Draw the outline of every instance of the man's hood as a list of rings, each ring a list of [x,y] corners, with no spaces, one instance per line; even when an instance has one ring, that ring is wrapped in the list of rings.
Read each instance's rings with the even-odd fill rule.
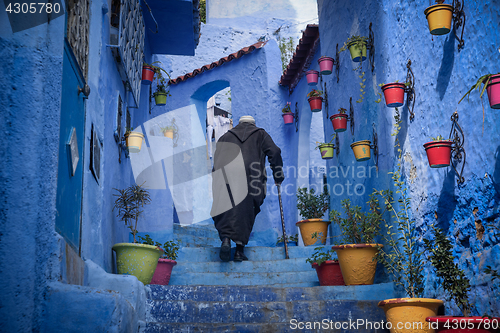
[[[254,124],[245,122],[239,124],[235,127],[228,132],[230,132],[236,136],[242,143],[246,141],[252,134],[260,130],[260,128],[256,127]]]

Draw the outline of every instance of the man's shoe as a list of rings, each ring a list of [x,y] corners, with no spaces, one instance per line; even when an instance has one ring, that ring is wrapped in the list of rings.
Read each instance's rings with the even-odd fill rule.
[[[231,255],[231,246],[230,239],[226,237],[226,238],[223,239],[220,250],[220,255],[219,253],[220,259],[225,262],[226,262],[230,261]]]
[[[248,259],[243,252],[239,251],[236,251],[234,255],[234,259],[232,259],[236,262],[238,262],[247,261]]]

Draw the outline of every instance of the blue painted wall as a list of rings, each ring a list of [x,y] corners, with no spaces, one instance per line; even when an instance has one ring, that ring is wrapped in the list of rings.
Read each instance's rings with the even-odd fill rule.
[[[464,8],[467,18],[464,36],[465,48],[458,53],[454,34],[431,37],[423,10],[430,4],[426,1],[401,2],[397,1],[361,1],[355,2],[318,0],[322,54],[334,56],[337,42],[341,46],[350,35],[368,35],[368,27],[372,21],[375,40],[375,71],[371,73],[367,61],[363,63],[366,81],[364,101],[358,104],[354,103],[356,127],[353,137],[348,131],[340,134],[340,156],[328,162],[328,167],[373,166],[374,160],[356,163],[349,145],[353,142],[371,138],[373,125],[378,133],[379,149],[379,173],[370,177],[348,176],[328,179],[330,186],[349,182],[364,185],[366,192],[364,196],[351,195],[351,200],[363,206],[372,188],[387,189],[392,187],[386,172],[394,170],[397,156],[392,137],[395,109],[386,107],[383,101],[377,105],[379,83],[404,82],[406,75],[406,63],[410,58],[415,76],[416,101],[414,121],[410,122],[408,108],[400,108],[403,121],[398,138],[402,145],[404,178],[411,198],[412,213],[417,223],[417,230],[422,237],[430,238],[430,225],[434,224],[444,228],[455,247],[456,262],[464,269],[473,287],[469,297],[477,309],[476,314],[500,314],[499,281],[492,281],[490,276],[483,272],[487,265],[500,269],[499,249],[499,170],[500,114],[489,107],[486,95],[481,102],[478,92],[473,92],[469,102],[457,103],[479,76],[498,72],[498,52],[499,32],[489,27],[498,26],[500,4],[495,1],[467,1]],[[467,156],[464,172],[465,185],[457,185],[457,179],[452,168],[433,169],[429,167],[423,144],[439,134],[447,137],[452,125],[450,118],[454,111],[458,111],[460,124],[465,133],[465,148]],[[340,53],[340,82],[333,76],[326,80],[330,104],[335,108],[348,106],[349,97],[358,98],[360,80],[348,53]],[[445,299],[430,266],[426,265],[424,274],[426,277],[425,296]],[[452,304],[447,303],[447,314],[459,314],[458,309]],[[332,207],[338,209],[343,195],[332,199]],[[327,135],[334,130],[326,119],[325,127]],[[482,239],[477,232],[481,224],[485,229]],[[483,110],[484,103],[484,130],[483,125]]]

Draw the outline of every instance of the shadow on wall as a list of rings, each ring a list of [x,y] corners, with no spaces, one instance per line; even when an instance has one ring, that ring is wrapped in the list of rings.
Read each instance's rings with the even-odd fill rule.
[[[438,74],[436,90],[439,94],[440,100],[443,100],[445,94],[449,83],[453,68],[454,64],[455,52],[454,53],[455,46],[455,42],[454,27],[453,30],[448,36],[443,46],[443,57],[441,62],[441,66]]]
[[[455,209],[457,204],[457,200],[454,192],[455,186],[455,173],[454,169],[450,166],[448,171],[445,177],[440,195],[438,200],[437,209],[437,215],[440,226],[445,230],[448,230],[450,226],[450,222],[454,214]]]
[[[493,175],[493,179],[492,179],[494,187],[495,188],[497,197],[500,197],[500,146],[498,146],[495,155],[496,160]]]

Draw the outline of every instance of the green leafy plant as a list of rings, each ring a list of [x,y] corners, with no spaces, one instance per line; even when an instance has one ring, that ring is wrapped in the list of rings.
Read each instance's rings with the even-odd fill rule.
[[[500,280],[500,273],[496,270],[494,270],[490,267],[492,266],[486,266],[486,269],[483,271],[487,274],[491,274],[492,276],[492,281],[496,279]]]
[[[344,108],[339,108],[338,110],[339,114],[344,114],[348,111]]]
[[[443,136],[439,135],[436,137],[431,137],[432,141],[442,141],[446,140]]]
[[[283,113],[293,112],[291,110],[290,104],[291,106],[291,102],[286,102],[288,103],[284,106],[286,107],[283,107],[282,112]]]
[[[164,133],[168,131],[172,131],[175,130],[175,127],[172,125],[167,125],[169,126],[161,127],[160,128],[163,134]]]
[[[342,242],[345,244],[370,244],[375,242],[375,237],[380,234],[380,224],[384,212],[381,211],[379,206],[378,197],[375,192],[370,195],[369,201],[367,202],[369,209],[369,213],[362,212],[360,206],[352,206],[349,198],[342,200],[341,204],[345,212],[345,218],[341,217],[340,211],[332,210],[330,212],[330,220],[335,223],[340,227],[342,236]]]
[[[161,67],[153,64],[160,63],[162,62],[156,61],[151,64],[147,64],[145,63],[143,64],[152,67],[155,73],[156,88],[156,92],[152,94],[155,96],[159,94],[167,94],[167,96],[171,96],[171,95],[168,90],[168,83],[171,79],[171,78],[168,72]],[[167,81],[165,77],[164,76],[165,73],[169,80]]]
[[[206,0],[200,0],[199,3],[199,9],[200,21],[206,24]]]
[[[425,248],[430,253],[429,258],[433,267],[436,271],[436,276],[443,280],[442,285],[443,289],[447,292],[462,312],[465,317],[470,316],[472,307],[468,299],[468,293],[471,288],[469,280],[465,275],[464,271],[454,262],[453,247],[449,239],[447,238],[442,229],[432,226],[434,234],[434,240],[424,239]]]
[[[142,244],[152,245],[163,249],[163,253],[161,257],[167,259],[176,260],[178,256],[178,251],[180,247],[180,240],[174,241],[166,241],[166,242],[162,244],[153,240],[150,236],[150,235],[147,234],[143,237],[139,235],[137,237]]]
[[[133,132],[133,128],[126,127],[125,129],[125,133],[123,134],[127,135]]]
[[[459,103],[466,97],[469,99],[470,93],[474,90],[480,90],[480,96],[481,98],[484,93],[486,89],[486,88],[490,81],[492,76],[496,74],[488,74],[481,76],[477,81],[465,94],[460,100]]]
[[[133,235],[134,243],[137,243],[136,237],[138,221],[143,212],[142,208],[146,205],[151,203],[151,199],[148,191],[141,186],[145,184],[138,185],[136,184],[124,189],[114,189],[120,194],[112,194],[118,197],[115,201],[113,212],[116,208],[118,211],[117,217],[124,221],[127,227],[131,230],[131,234]]]
[[[319,149],[320,147],[321,146],[327,144],[333,144],[333,140],[334,141],[336,137],[336,133],[333,133],[331,136],[331,138],[329,142],[322,142],[316,141],[316,145],[315,149]]]
[[[295,49],[294,41],[292,37],[290,37],[287,39],[283,37],[278,37],[278,45],[280,50],[281,56],[282,66],[282,70],[284,71],[286,70],[289,63],[293,56]]]
[[[307,97],[322,97],[323,92],[320,90],[319,90],[314,89],[310,91],[307,95]]]
[[[311,264],[315,263],[320,266],[323,262],[328,261],[338,261],[335,250],[332,248],[328,251],[326,251],[326,247],[316,247],[314,252],[310,257],[306,259],[306,262]]]
[[[324,214],[329,208],[329,197],[326,190],[319,194],[315,194],[314,187],[309,190],[306,188],[299,188],[297,191],[297,207],[301,216],[305,219],[322,218]]]
[[[287,243],[292,242],[298,242],[298,234],[294,234],[296,235],[292,235],[286,236],[287,242]],[[284,242],[284,237],[283,235],[277,238],[276,246],[277,245]]]
[[[368,37],[356,35],[352,35],[354,36],[350,36],[339,51],[339,53],[347,50],[351,47],[354,47],[361,51],[367,45]],[[365,73],[362,69],[362,61],[360,61],[358,66],[352,70],[362,70],[358,76],[361,80],[360,85],[360,94],[359,99],[355,103],[361,103],[364,98],[366,85],[365,84],[366,78],[364,78]]]

